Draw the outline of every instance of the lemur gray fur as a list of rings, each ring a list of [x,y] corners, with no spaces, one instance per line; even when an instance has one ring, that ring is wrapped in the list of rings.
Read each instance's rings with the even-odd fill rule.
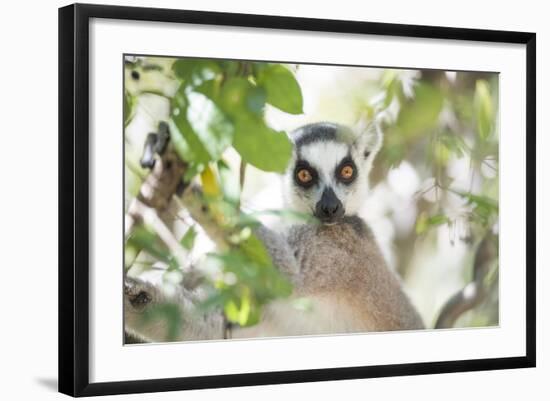
[[[406,294],[398,277],[387,265],[370,228],[357,214],[369,192],[368,176],[375,156],[381,147],[382,135],[374,126],[359,133],[345,126],[329,123],[313,123],[293,131],[294,152],[283,181],[285,200],[288,208],[316,216],[322,224],[304,224],[290,227],[283,235],[262,226],[257,231],[258,237],[263,241],[275,264],[291,281],[294,289],[291,298],[272,301],[265,309],[260,324],[245,328],[236,327],[231,331],[234,338],[350,333],[397,330],[411,330],[424,328],[422,320]],[[183,329],[177,340],[194,340],[223,338],[224,320],[220,312],[198,316],[193,308],[202,296],[200,288],[186,289],[183,285],[180,291],[168,297],[158,287],[128,278],[125,289],[125,325],[127,332],[148,341],[163,341],[166,336],[165,322],[157,321],[148,325],[142,323],[141,315],[151,305],[168,300],[180,304],[184,321]],[[301,310],[294,307],[292,299],[307,297],[311,303],[311,309]]]

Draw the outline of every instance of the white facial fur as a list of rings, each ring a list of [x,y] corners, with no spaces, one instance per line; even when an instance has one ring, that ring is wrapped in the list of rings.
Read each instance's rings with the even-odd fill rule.
[[[342,204],[347,216],[356,214],[366,199],[369,191],[369,184],[368,175],[372,167],[373,159],[380,148],[382,140],[381,134],[376,128],[372,127],[362,131],[351,143],[335,140],[327,140],[315,141],[302,145],[299,150],[299,159],[305,161],[318,172],[318,183],[307,190],[296,183],[294,178],[295,168],[298,156],[296,149],[290,162],[289,167],[284,179],[284,192],[286,206],[298,212],[313,214],[317,203],[320,199],[325,188],[330,187]],[[354,181],[347,185],[337,180],[335,171],[345,157],[350,156],[355,164],[357,175]],[[369,154],[365,158],[365,153]]]

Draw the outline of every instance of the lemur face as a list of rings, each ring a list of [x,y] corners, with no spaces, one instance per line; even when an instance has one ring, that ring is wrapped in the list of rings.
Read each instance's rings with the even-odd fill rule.
[[[356,214],[366,198],[369,189],[368,174],[372,166],[372,161],[381,146],[381,135],[374,128],[357,134],[347,127],[330,123],[313,123],[295,130],[291,136],[294,143],[294,153],[285,177],[285,200],[289,207],[296,211],[312,214],[326,224],[333,224],[343,217]]]

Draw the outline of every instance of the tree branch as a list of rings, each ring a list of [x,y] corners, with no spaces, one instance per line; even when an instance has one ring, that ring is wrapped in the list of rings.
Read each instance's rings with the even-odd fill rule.
[[[165,223],[159,216],[156,209],[147,206],[140,201],[136,199],[133,204],[134,216],[139,216],[139,220],[151,227],[166,246],[177,262],[181,271],[188,271],[191,265],[189,259],[188,254],[174,236],[172,232]]]
[[[227,249],[228,245],[223,231],[209,214],[208,209],[202,198],[200,188],[193,186],[185,186],[182,179],[188,166],[177,154],[169,143],[161,149],[156,149],[156,153],[149,155],[149,161],[152,166],[151,171],[142,184],[138,194],[132,201],[125,217],[125,238],[129,236],[137,225],[146,223],[154,228],[156,232],[174,256],[182,268],[186,267],[187,254],[173,235],[167,222],[172,222],[174,217],[170,210],[171,203],[177,202],[179,207],[185,208],[191,216],[202,228],[219,249]],[[166,129],[164,136],[168,135],[167,126],[163,125],[159,130]],[[174,196],[182,194],[180,198]]]
[[[143,217],[141,213],[143,209],[141,205],[154,209],[162,220],[166,222],[168,209],[173,196],[182,185],[182,177],[187,168],[187,164],[180,159],[171,146],[168,146],[160,156],[156,159],[150,174],[145,179],[140,188],[138,195],[132,200],[125,218],[125,237],[127,238],[133,230],[134,226],[143,223]]]
[[[175,199],[181,206],[187,210],[193,220],[199,224],[208,236],[216,245],[219,249],[223,250],[228,248],[225,232],[217,224],[209,214],[206,204],[203,202],[200,188],[196,186],[191,186],[185,189],[181,197]]]
[[[483,283],[491,267],[491,263],[495,258],[495,248],[492,243],[494,239],[492,233],[489,231],[479,245],[475,256],[473,268],[473,280],[452,296],[445,304],[442,308],[436,321],[435,328],[452,328],[462,314],[478,306],[487,296],[487,288]]]

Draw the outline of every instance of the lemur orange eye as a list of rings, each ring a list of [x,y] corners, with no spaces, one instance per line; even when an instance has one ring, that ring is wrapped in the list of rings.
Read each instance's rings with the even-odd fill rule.
[[[340,171],[340,175],[343,179],[347,180],[352,178],[353,176],[354,171],[353,167],[349,165],[345,165]]]
[[[306,169],[302,169],[298,171],[296,175],[298,179],[300,182],[305,184],[310,182],[313,178],[310,172]]]

